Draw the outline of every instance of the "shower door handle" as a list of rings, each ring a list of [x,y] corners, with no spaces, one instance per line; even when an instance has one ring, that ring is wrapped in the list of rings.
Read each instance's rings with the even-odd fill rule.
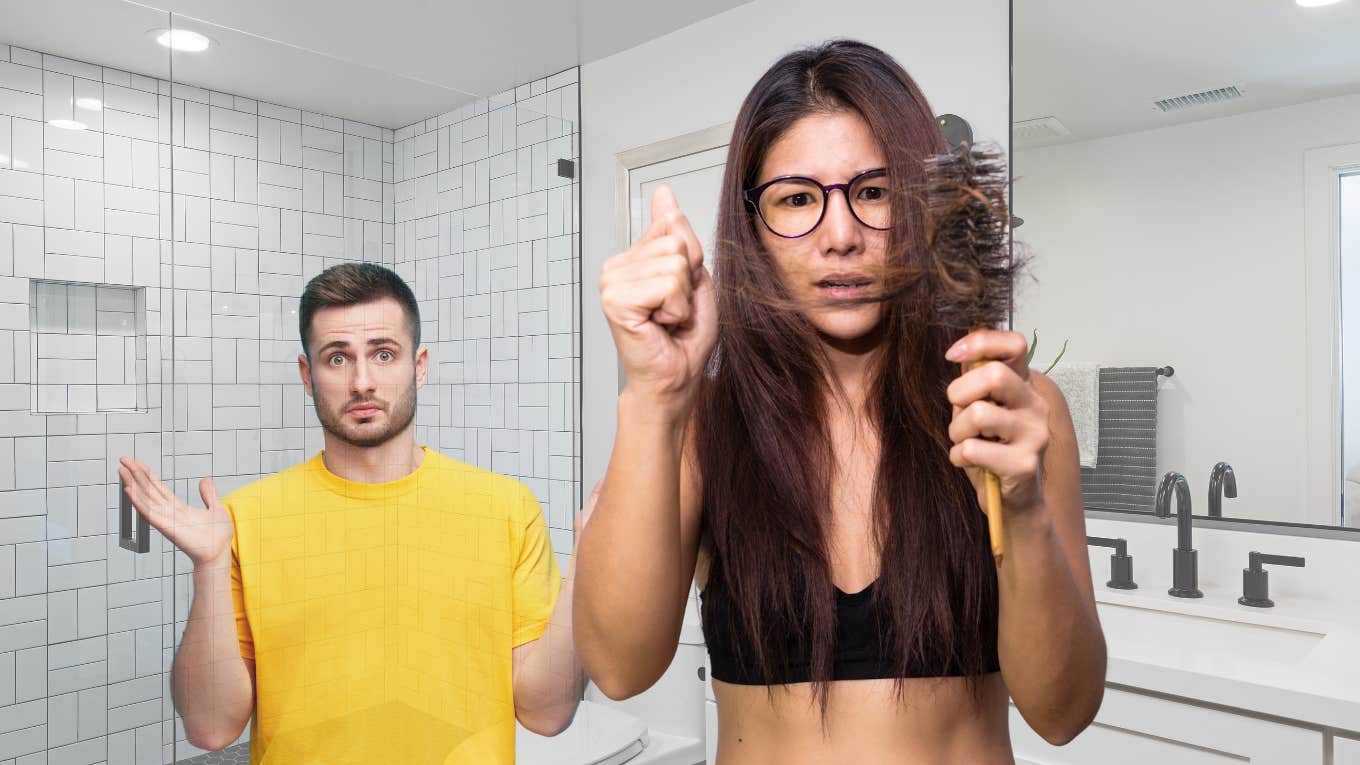
[[[145,517],[136,511],[127,495],[125,482],[120,477],[119,488],[119,546],[138,554],[149,552],[149,525]],[[134,515],[135,517],[135,533],[134,530]]]

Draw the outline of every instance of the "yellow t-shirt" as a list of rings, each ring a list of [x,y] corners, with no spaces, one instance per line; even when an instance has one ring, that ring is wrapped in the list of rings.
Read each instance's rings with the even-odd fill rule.
[[[328,472],[320,456],[234,491],[223,500],[234,521],[232,584],[241,656],[256,661],[256,692],[251,749],[251,765],[318,763],[514,763],[514,725],[511,649],[542,636],[562,584],[538,501],[523,483],[460,462],[423,447],[426,453],[416,472],[396,481],[372,485],[348,481]]]

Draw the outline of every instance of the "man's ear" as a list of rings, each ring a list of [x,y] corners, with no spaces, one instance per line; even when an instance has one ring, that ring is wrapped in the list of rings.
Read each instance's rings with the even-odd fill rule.
[[[306,354],[299,354],[298,359],[298,369],[300,377],[306,393],[309,397],[314,397],[309,360]]]
[[[416,384],[417,389],[422,388],[426,381],[428,374],[429,359],[428,348],[423,345],[416,352],[415,362]]]

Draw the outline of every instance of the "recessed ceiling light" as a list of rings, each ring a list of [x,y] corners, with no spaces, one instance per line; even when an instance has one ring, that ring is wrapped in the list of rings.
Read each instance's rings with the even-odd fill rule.
[[[93,111],[100,111],[102,108],[102,103],[100,99],[89,97],[75,98],[74,105],[78,108]]]
[[[160,45],[167,47],[175,51],[186,52],[201,52],[207,50],[213,43],[212,39],[195,31],[184,29],[155,29],[150,33]]]
[[[76,120],[68,119],[54,119],[48,121],[48,124],[54,127],[70,130],[83,130],[87,127],[85,123]]]
[[[1295,0],[1296,4],[1301,7],[1310,8],[1327,6],[1339,3],[1342,0]]]

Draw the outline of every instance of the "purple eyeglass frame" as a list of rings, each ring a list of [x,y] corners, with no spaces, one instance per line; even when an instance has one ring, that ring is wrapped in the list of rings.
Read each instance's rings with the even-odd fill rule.
[[[786,239],[800,238],[811,234],[821,223],[829,206],[829,196],[832,190],[840,190],[846,199],[848,209],[857,222],[871,229],[883,231],[892,227],[879,227],[868,224],[859,217],[850,201],[848,194],[850,187],[863,178],[875,175],[886,175],[887,168],[880,167],[863,171],[852,177],[848,182],[835,184],[823,185],[816,179],[807,176],[793,175],[780,176],[757,186],[745,190],[743,195],[746,202],[754,209],[765,228],[776,236]],[[763,191],[773,184],[790,180],[798,180],[807,181],[821,189],[824,196],[821,212],[818,219],[807,231],[797,235],[785,235],[775,231],[765,219],[757,202]]]

